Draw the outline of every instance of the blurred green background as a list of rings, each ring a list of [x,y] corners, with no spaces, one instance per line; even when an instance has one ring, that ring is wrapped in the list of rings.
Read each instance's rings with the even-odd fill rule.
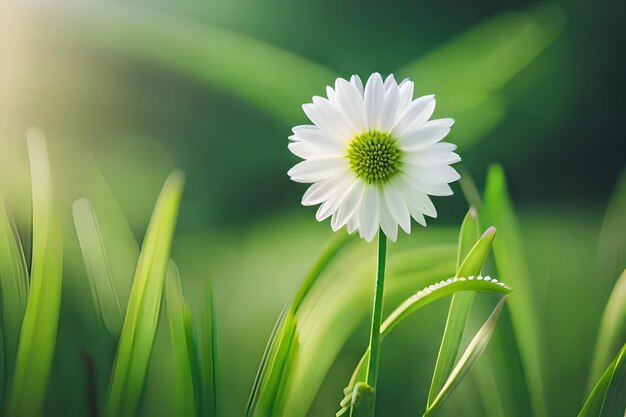
[[[185,292],[197,306],[208,278],[213,281],[220,338],[219,408],[223,416],[242,416],[262,350],[275,320],[332,233],[328,224],[316,224],[313,209],[298,205],[305,186],[289,182],[286,172],[297,160],[286,148],[290,127],[307,122],[299,107],[339,76],[395,73],[397,78],[412,77],[418,95],[437,94],[436,117],[453,117],[458,121],[449,140],[458,144],[463,161],[459,166],[481,189],[490,162],[503,164],[522,225],[542,329],[545,383],[550,415],[575,415],[586,395],[586,378],[600,314],[624,263],[625,213],[615,208],[609,227],[603,217],[626,161],[623,132],[618,123],[624,111],[626,61],[619,46],[626,33],[621,20],[626,8],[619,2],[562,1],[558,3],[498,1],[396,1],[214,0],[206,2],[37,1],[0,4],[0,185],[15,214],[24,240],[29,241],[29,180],[25,140],[27,128],[35,125],[46,133],[65,222],[66,262],[61,324],[46,409],[50,415],[84,415],[85,405],[81,352],[99,354],[98,370],[105,382],[115,348],[95,314],[71,218],[71,202],[86,195],[106,215],[124,215],[140,243],[162,182],[173,169],[182,168],[188,175],[172,257],[180,266]],[[417,416],[425,398],[448,306],[443,300],[409,321],[383,346],[380,406],[398,416]],[[351,371],[366,342],[367,324],[364,320],[338,357],[312,407],[311,416],[333,415]],[[453,243],[467,204],[457,184],[453,198],[435,198],[440,214],[429,226],[399,240],[413,244]],[[168,415],[168,332],[159,332],[143,408],[144,415]],[[483,416],[471,378],[446,404],[441,415]],[[624,192],[612,204],[623,208]],[[520,377],[512,357],[512,378]],[[522,408],[505,415],[529,415]]]

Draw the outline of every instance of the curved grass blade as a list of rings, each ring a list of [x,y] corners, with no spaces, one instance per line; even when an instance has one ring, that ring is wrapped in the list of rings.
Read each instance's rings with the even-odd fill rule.
[[[510,293],[511,289],[504,283],[490,277],[474,276],[469,277],[451,278],[429,286],[418,292],[399,305],[388,317],[383,323],[381,327],[381,342],[388,335],[390,331],[410,315],[425,306],[439,299],[462,291],[483,292],[494,292],[506,294]],[[362,382],[365,375],[367,360],[370,351],[366,351],[353,373],[349,385],[343,392],[351,391],[357,382]],[[338,416],[343,414],[344,402],[342,400],[342,409],[337,414]]]
[[[512,291],[506,284],[490,277],[474,276],[469,277],[451,278],[429,286],[418,292],[404,302],[390,314],[388,318],[384,321],[381,327],[381,337],[385,336],[406,317],[424,306],[438,299],[462,291],[487,292],[497,292],[507,294]]]
[[[111,379],[107,404],[106,415],[113,417],[122,417],[135,415],[144,385],[158,321],[162,296],[169,260],[171,246],[184,182],[182,173],[176,172],[169,176],[163,187],[152,216],[142,248],[133,283],[127,311],[120,337]]]
[[[532,62],[556,39],[563,27],[563,14],[555,6],[545,6],[532,9],[526,12],[504,13],[479,24],[457,38],[410,64],[398,70],[399,74],[416,80],[416,87],[425,93],[434,93],[440,99],[438,105],[443,114],[455,114],[458,121],[455,133],[459,139],[455,142],[462,147],[470,146],[495,128],[504,118],[507,108],[506,100],[499,96],[499,90]]]
[[[191,312],[190,308],[183,296],[179,273],[175,263],[171,261],[169,265],[165,291],[166,308],[173,351],[174,377],[172,388],[173,409],[177,416],[183,417],[196,415],[196,399],[195,395],[197,391],[194,386],[193,358],[195,354],[193,347]]]
[[[313,92],[318,91],[335,78],[335,73],[321,65],[302,57],[248,36],[217,27],[171,16],[136,5],[99,2],[85,7],[75,4],[70,8],[47,10],[48,14],[55,12],[59,25],[72,27],[73,36],[64,40],[71,43],[84,42],[85,37],[74,35],[78,33],[89,33],[89,42],[136,56],[179,73],[188,75],[209,86],[223,90],[289,123],[301,117],[300,105],[310,99]],[[55,35],[64,35],[66,31],[52,30]]]
[[[516,12],[502,14],[479,24],[454,40],[399,70],[400,74],[419,81],[419,85],[426,86],[441,99],[441,110],[447,114],[457,114],[475,107],[495,93],[527,66],[544,50],[552,43],[563,29],[564,21],[562,12],[553,6],[545,6],[532,9],[526,12]]]
[[[2,197],[0,195],[0,297],[2,304],[1,317],[1,324],[4,371],[3,382],[5,378],[12,375],[20,334],[28,297],[28,271],[23,249],[14,220]]]
[[[478,272],[473,273],[480,270],[489,252],[495,233],[495,229],[489,228],[474,246],[463,263],[459,268],[458,273],[461,277],[457,278],[459,282],[464,282],[466,278],[473,280],[474,276],[478,275]],[[383,324],[381,331],[382,333],[386,322],[388,326],[393,327],[402,319],[406,316],[411,314],[417,307],[416,303],[411,303],[409,299],[394,311]],[[457,282],[453,289],[461,285]],[[397,316],[394,320],[389,320]],[[476,286],[481,288],[481,285]],[[477,280],[476,282],[481,282]],[[449,283],[453,284],[454,282]]]
[[[84,261],[95,307],[109,333],[115,336],[119,336],[123,321],[123,312],[112,277],[106,251],[94,209],[90,201],[83,198],[73,203],[73,213],[74,223]]]
[[[350,239],[348,235],[341,234],[332,241],[308,273],[295,296],[291,305],[278,320],[267,346],[248,402],[247,416],[271,416],[273,405],[280,391],[289,351],[296,333],[296,325],[295,316],[303,301],[319,277]]]
[[[626,211],[626,168],[621,173],[607,207],[605,217],[602,226],[598,243],[598,256],[599,276],[604,278],[609,279],[619,274],[626,264],[626,216],[623,215]]]
[[[28,146],[32,183],[32,253],[30,289],[22,326],[16,361],[15,371],[7,403],[7,416],[36,416],[42,414],[45,392],[56,342],[58,319],[61,299],[62,265],[62,242],[60,222],[55,210],[54,194],[45,139],[40,131],[30,129],[28,133]]]
[[[488,319],[474,337],[454,368],[440,391],[424,413],[424,417],[432,415],[440,406],[461,381],[467,373],[475,364],[486,348],[495,328],[496,323],[507,297],[505,296],[500,301]]]
[[[499,165],[490,166],[488,174],[483,207],[484,213],[488,223],[496,226],[499,231],[499,237],[494,243],[493,248],[495,261],[499,274],[507,277],[507,281],[516,289],[516,296],[511,299],[508,304],[515,338],[519,348],[523,368],[527,381],[527,387],[534,416],[541,417],[547,417],[547,407],[541,369],[540,323],[535,306],[535,301],[532,291],[530,273],[527,266],[519,226],[508,193],[504,173]]]
[[[626,327],[626,270],[624,270],[616,283],[605,308],[601,322],[593,358],[590,377],[590,381],[595,381],[599,377],[602,367],[606,365],[614,350],[619,342],[619,338],[624,335],[624,330]]]
[[[429,392],[427,403],[428,407],[442,388],[445,381],[453,367],[459,350],[466,325],[474,298],[474,292],[464,292],[454,294],[451,301],[445,328],[438,355]],[[475,209],[471,208],[465,218],[462,224],[459,239],[457,259],[457,276],[463,276],[478,275],[489,253],[496,229],[489,229],[477,243],[479,230],[478,218]],[[472,250],[475,243],[476,250]]]
[[[581,410],[577,417],[604,417],[621,416],[626,410],[626,397],[624,394],[626,391],[626,345],[625,343],[616,357],[601,376]]]

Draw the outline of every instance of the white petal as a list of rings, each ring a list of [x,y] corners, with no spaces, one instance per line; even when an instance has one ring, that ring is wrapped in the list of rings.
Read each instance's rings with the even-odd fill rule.
[[[365,109],[365,104],[363,98],[355,87],[346,80],[339,78],[336,82],[337,102],[351,122],[355,130],[359,132],[365,131],[368,129],[367,122],[367,117]]]
[[[344,141],[353,135],[351,127],[346,117],[338,106],[325,98],[324,97],[313,97],[313,104],[306,104],[302,106],[305,113],[313,123],[322,129],[325,133],[338,139]]]
[[[399,114],[402,114],[405,109],[411,102],[414,90],[414,83],[407,78],[402,81],[399,85]]]
[[[380,115],[381,115],[384,104],[385,92],[380,74],[375,73],[371,75],[366,84],[364,93],[364,97],[368,122],[368,128],[371,130],[379,128]]]
[[[411,177],[418,179],[425,183],[437,185],[438,184],[450,183],[459,180],[460,176],[456,170],[452,167],[447,165],[433,166],[429,166],[405,165],[404,170],[406,173],[410,173]]]
[[[362,200],[365,189],[365,182],[359,180],[350,190],[346,196],[338,210],[333,215],[331,226],[335,232],[345,225],[355,212],[359,204]]]
[[[410,178],[408,178],[404,174],[397,183],[403,198],[409,209],[413,208],[418,210],[421,213],[429,216],[429,217],[437,218],[437,210],[427,194],[413,186],[414,181]]]
[[[330,102],[335,103],[336,101],[336,96],[335,91],[331,86],[327,86],[326,89],[327,97]]]
[[[358,221],[356,212],[352,214],[346,225],[348,233],[351,234],[358,228]]]
[[[361,234],[368,242],[372,241],[375,236],[379,226],[380,218],[380,201],[379,192],[376,186],[369,185],[366,189],[360,208],[359,217],[359,229]]]
[[[344,188],[339,187],[336,193],[332,194],[324,203],[323,202],[316,213],[316,218],[318,221],[322,221],[334,214],[339,208],[344,200],[346,196],[355,185],[357,183],[353,181],[349,181],[342,187]]]
[[[398,229],[398,223],[394,219],[389,210],[386,204],[381,204],[381,218],[380,222],[383,233],[393,242],[397,241]]]
[[[361,78],[357,75],[356,74],[351,76],[350,82],[357,90],[362,97],[364,96],[364,87]]]
[[[397,86],[397,84],[393,75],[394,74],[389,74],[385,80],[384,83],[384,87],[387,92],[393,85]]]
[[[380,129],[384,132],[389,131],[393,128],[396,123],[397,118],[398,114],[399,102],[399,89],[397,85],[394,81],[387,89],[385,93],[385,97],[383,109],[380,119]]]
[[[399,142],[404,149],[413,150],[418,150],[423,149],[440,141],[447,136],[451,127],[454,123],[454,119],[439,119],[435,120],[429,121],[416,130],[400,138]]]
[[[416,151],[408,151],[403,154],[403,163],[425,166],[431,166],[457,163],[461,160],[460,156],[452,151],[457,146],[447,143],[438,143],[425,149]]]
[[[449,185],[445,184],[429,184],[422,181],[418,178],[415,178],[411,176],[410,172],[405,172],[404,176],[413,188],[429,195],[436,196],[448,196],[453,194],[453,192]]]
[[[411,215],[416,221],[416,222],[425,227],[426,227],[426,221],[423,214],[417,209],[413,207],[409,207],[409,210]]]
[[[327,158],[318,158],[305,160],[297,164],[287,172],[291,179],[296,182],[310,183],[324,180],[334,176],[348,169],[349,169],[348,164],[346,159],[341,157],[331,157]]]
[[[301,125],[293,128],[294,135],[290,136],[289,139],[293,141],[309,141],[315,144],[333,149],[340,150],[344,149],[344,143],[331,136],[324,133],[319,127],[312,125]]]
[[[415,130],[429,120],[433,113],[435,108],[435,102],[434,95],[428,95],[416,99],[406,106],[403,112],[399,117],[397,122],[392,131],[395,137],[401,137]]]
[[[339,193],[348,186],[351,181],[353,181],[353,175],[350,170],[343,173],[323,181],[317,182],[312,185],[307,189],[302,198],[302,204],[305,206],[310,206],[319,204],[329,199],[331,196]]]
[[[386,184],[384,191],[384,197],[387,208],[388,206],[389,212],[393,218],[406,233],[410,233],[410,214],[402,195],[395,184],[396,183]]]
[[[288,148],[292,153],[301,158],[306,159],[318,157],[341,156],[338,150],[334,150],[327,147],[317,145],[308,141],[296,141],[288,144]]]

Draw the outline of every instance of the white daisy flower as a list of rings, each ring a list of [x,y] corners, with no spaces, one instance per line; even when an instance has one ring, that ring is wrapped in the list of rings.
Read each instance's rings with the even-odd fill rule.
[[[449,132],[454,120],[449,118],[430,120],[436,105],[433,94],[412,100],[414,84],[408,79],[398,84],[392,74],[383,82],[379,73],[373,73],[364,87],[360,78],[355,75],[348,81],[338,77],[334,88],[327,87],[328,98],[313,96],[313,103],[303,105],[304,111],[313,124],[294,127],[289,146],[290,151],[304,160],[287,172],[293,181],[312,184],[302,197],[302,204],[308,206],[320,204],[316,217],[319,222],[331,216],[331,228],[336,231],[346,225],[349,233],[358,230],[361,237],[371,242],[379,229],[393,242],[397,239],[399,225],[406,233],[410,233],[412,216],[421,225],[426,226],[424,215],[434,218],[438,214],[428,195],[447,196],[453,193],[448,184],[459,179],[459,174],[450,165],[462,159],[454,152],[456,145],[440,142]]]

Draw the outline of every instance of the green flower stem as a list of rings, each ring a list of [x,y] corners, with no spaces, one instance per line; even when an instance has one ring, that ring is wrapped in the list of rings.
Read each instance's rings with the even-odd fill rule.
[[[366,377],[366,382],[375,390],[376,388],[380,356],[380,331],[382,319],[383,297],[386,260],[386,235],[381,231],[379,231],[378,248],[378,257],[377,274],[372,317],[372,322],[369,346],[370,355]]]

